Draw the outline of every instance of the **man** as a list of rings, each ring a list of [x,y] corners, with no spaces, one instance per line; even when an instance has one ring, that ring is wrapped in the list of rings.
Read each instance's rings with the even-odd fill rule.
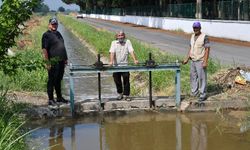
[[[53,92],[55,88],[57,98],[57,102],[67,103],[69,101],[67,101],[62,97],[61,88],[61,82],[63,78],[65,65],[67,64],[67,54],[66,49],[64,44],[64,40],[61,34],[57,30],[58,26],[58,22],[56,18],[53,18],[49,20],[48,31],[43,34],[42,39],[42,48],[45,61],[47,62],[46,67],[48,71],[47,93],[49,98],[48,105],[51,106],[55,106],[56,104],[56,100],[55,102]]]
[[[189,52],[186,58],[183,62],[183,64],[187,64],[190,59],[191,61],[190,71],[191,91],[193,96],[199,96],[199,101],[205,101],[206,99],[207,79],[207,70],[208,62],[210,47],[208,36],[201,32],[201,26],[200,22],[194,22],[193,24],[193,28],[194,34],[192,34],[190,42],[190,47]]]
[[[122,31],[120,31],[116,36],[116,40],[112,41],[112,43],[109,51],[110,53],[110,65],[119,66],[126,66],[128,63],[128,55],[130,54],[135,64],[138,64],[138,60],[136,58],[136,54],[135,56],[134,50],[130,41],[131,40],[126,39],[125,37],[125,33]],[[114,72],[113,75],[114,81],[116,85],[118,95],[117,99],[120,100],[124,98],[126,100],[130,100],[128,96],[130,95],[130,84],[129,79],[130,75],[129,72]],[[123,79],[123,84],[121,78],[121,76]]]

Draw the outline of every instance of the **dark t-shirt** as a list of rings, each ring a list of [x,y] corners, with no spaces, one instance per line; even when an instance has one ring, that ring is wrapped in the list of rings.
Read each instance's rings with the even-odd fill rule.
[[[51,31],[49,30],[43,34],[42,39],[42,49],[46,49],[48,54],[49,59],[57,57],[61,60],[67,60],[67,54],[66,49],[64,44],[64,40],[60,32],[56,31]]]

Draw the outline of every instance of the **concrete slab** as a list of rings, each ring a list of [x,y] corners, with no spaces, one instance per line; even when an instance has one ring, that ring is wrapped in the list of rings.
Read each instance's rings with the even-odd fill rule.
[[[197,101],[192,100],[188,101],[182,101],[180,107],[175,107],[175,99],[172,97],[154,97],[153,99],[155,104],[155,108],[150,108],[149,102],[148,98],[140,98],[132,97],[132,101],[118,100],[113,99],[107,100],[109,99],[102,100],[102,107],[100,107],[100,102],[96,99],[91,100],[77,101],[75,104],[75,116],[85,116],[108,115],[125,115],[129,113],[150,112],[178,112],[176,111],[185,112],[191,112],[214,111],[218,111],[224,109],[245,109],[249,108],[250,104],[249,100],[208,100],[204,102],[200,105],[197,105]],[[66,117],[72,115],[70,107],[70,104],[59,105],[57,109],[52,109],[44,106],[42,107],[33,107],[28,109],[25,114],[32,118],[41,118]]]

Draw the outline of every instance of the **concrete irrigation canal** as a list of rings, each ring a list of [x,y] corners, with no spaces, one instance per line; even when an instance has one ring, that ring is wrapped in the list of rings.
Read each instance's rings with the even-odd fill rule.
[[[149,55],[149,62],[145,62],[141,65],[125,67],[113,67],[105,65],[106,61],[93,53],[69,31],[60,24],[59,29],[65,40],[70,62],[64,80],[65,87],[64,91],[67,98],[71,100],[70,104],[61,105],[57,108],[53,109],[44,106],[35,107],[28,110],[28,116],[35,119],[26,123],[26,128],[31,129],[36,129],[26,140],[30,148],[35,149],[68,150],[80,150],[84,149],[89,150],[161,150],[165,149],[174,150],[233,150],[237,149],[244,150],[248,150],[250,146],[250,125],[248,121],[244,121],[247,115],[247,111],[225,111],[228,109],[246,109],[249,104],[248,100],[243,100],[239,101],[231,100],[220,101],[211,98],[203,103],[197,105],[196,100],[186,100],[181,96],[180,87],[180,64],[177,62],[170,64],[158,64],[153,61]],[[131,101],[120,100],[116,100],[116,92],[111,73],[117,71],[143,71],[148,73],[148,78],[149,84],[147,96],[135,96],[131,97]],[[152,76],[151,72],[157,71],[171,71],[176,74],[173,78],[174,82],[175,91],[174,95],[158,96],[154,96],[152,89],[153,84],[151,80]],[[219,109],[224,109],[223,114],[211,112]],[[184,111],[197,113],[180,113]]]

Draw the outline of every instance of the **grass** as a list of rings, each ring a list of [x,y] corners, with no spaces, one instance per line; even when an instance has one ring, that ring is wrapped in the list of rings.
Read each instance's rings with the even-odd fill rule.
[[[7,97],[7,92],[6,87],[1,84],[0,87],[0,149],[3,150],[16,150],[25,149],[26,145],[23,137],[29,133],[24,133],[21,129],[21,128],[24,123],[23,118],[18,115],[21,110],[19,106],[9,99]]]
[[[69,16],[59,15],[59,18],[66,28],[70,29],[76,35],[81,39],[83,39],[90,45],[95,48],[96,52],[100,53],[104,57],[108,58],[108,53],[110,46],[111,42],[114,38],[115,33],[100,29],[95,28],[85,23],[77,21],[77,20]],[[158,49],[150,46],[140,41],[130,37],[128,37],[131,41],[135,50],[135,52],[140,62],[145,62],[148,58],[148,54],[150,51],[153,55],[153,59],[157,62],[169,63],[174,62],[177,60],[181,60],[184,59],[180,56],[173,55],[168,53],[162,52]],[[174,81],[175,73],[170,71],[163,71],[159,72],[153,72],[153,88],[154,92],[159,93],[163,93],[163,95],[169,94],[174,92]],[[132,73],[132,81],[131,83],[132,95],[136,95],[141,94],[143,95],[147,93],[147,78],[147,73]],[[181,65],[181,89],[183,94],[186,94],[190,92],[189,71],[189,65]],[[221,67],[221,65],[215,62],[210,59],[209,64],[208,70],[208,74],[210,75],[218,71]],[[210,88],[209,90],[216,90],[214,84],[209,82]],[[140,86],[138,83],[137,78],[143,79],[139,81],[146,83]]]
[[[28,33],[21,35],[16,39],[17,43],[21,41],[30,41],[30,43],[26,43],[25,47],[16,46],[12,48],[11,49],[16,53],[17,59],[13,60],[20,64],[20,66],[16,71],[14,75],[6,75],[2,72],[0,72],[0,82],[5,82],[5,84],[9,86],[7,87],[11,90],[18,91],[44,91],[46,88],[47,73],[43,65],[44,64],[42,55],[41,44],[41,40],[43,32],[47,31],[48,17],[46,17],[34,16],[32,19],[31,23],[28,23],[29,27],[28,29]]]

